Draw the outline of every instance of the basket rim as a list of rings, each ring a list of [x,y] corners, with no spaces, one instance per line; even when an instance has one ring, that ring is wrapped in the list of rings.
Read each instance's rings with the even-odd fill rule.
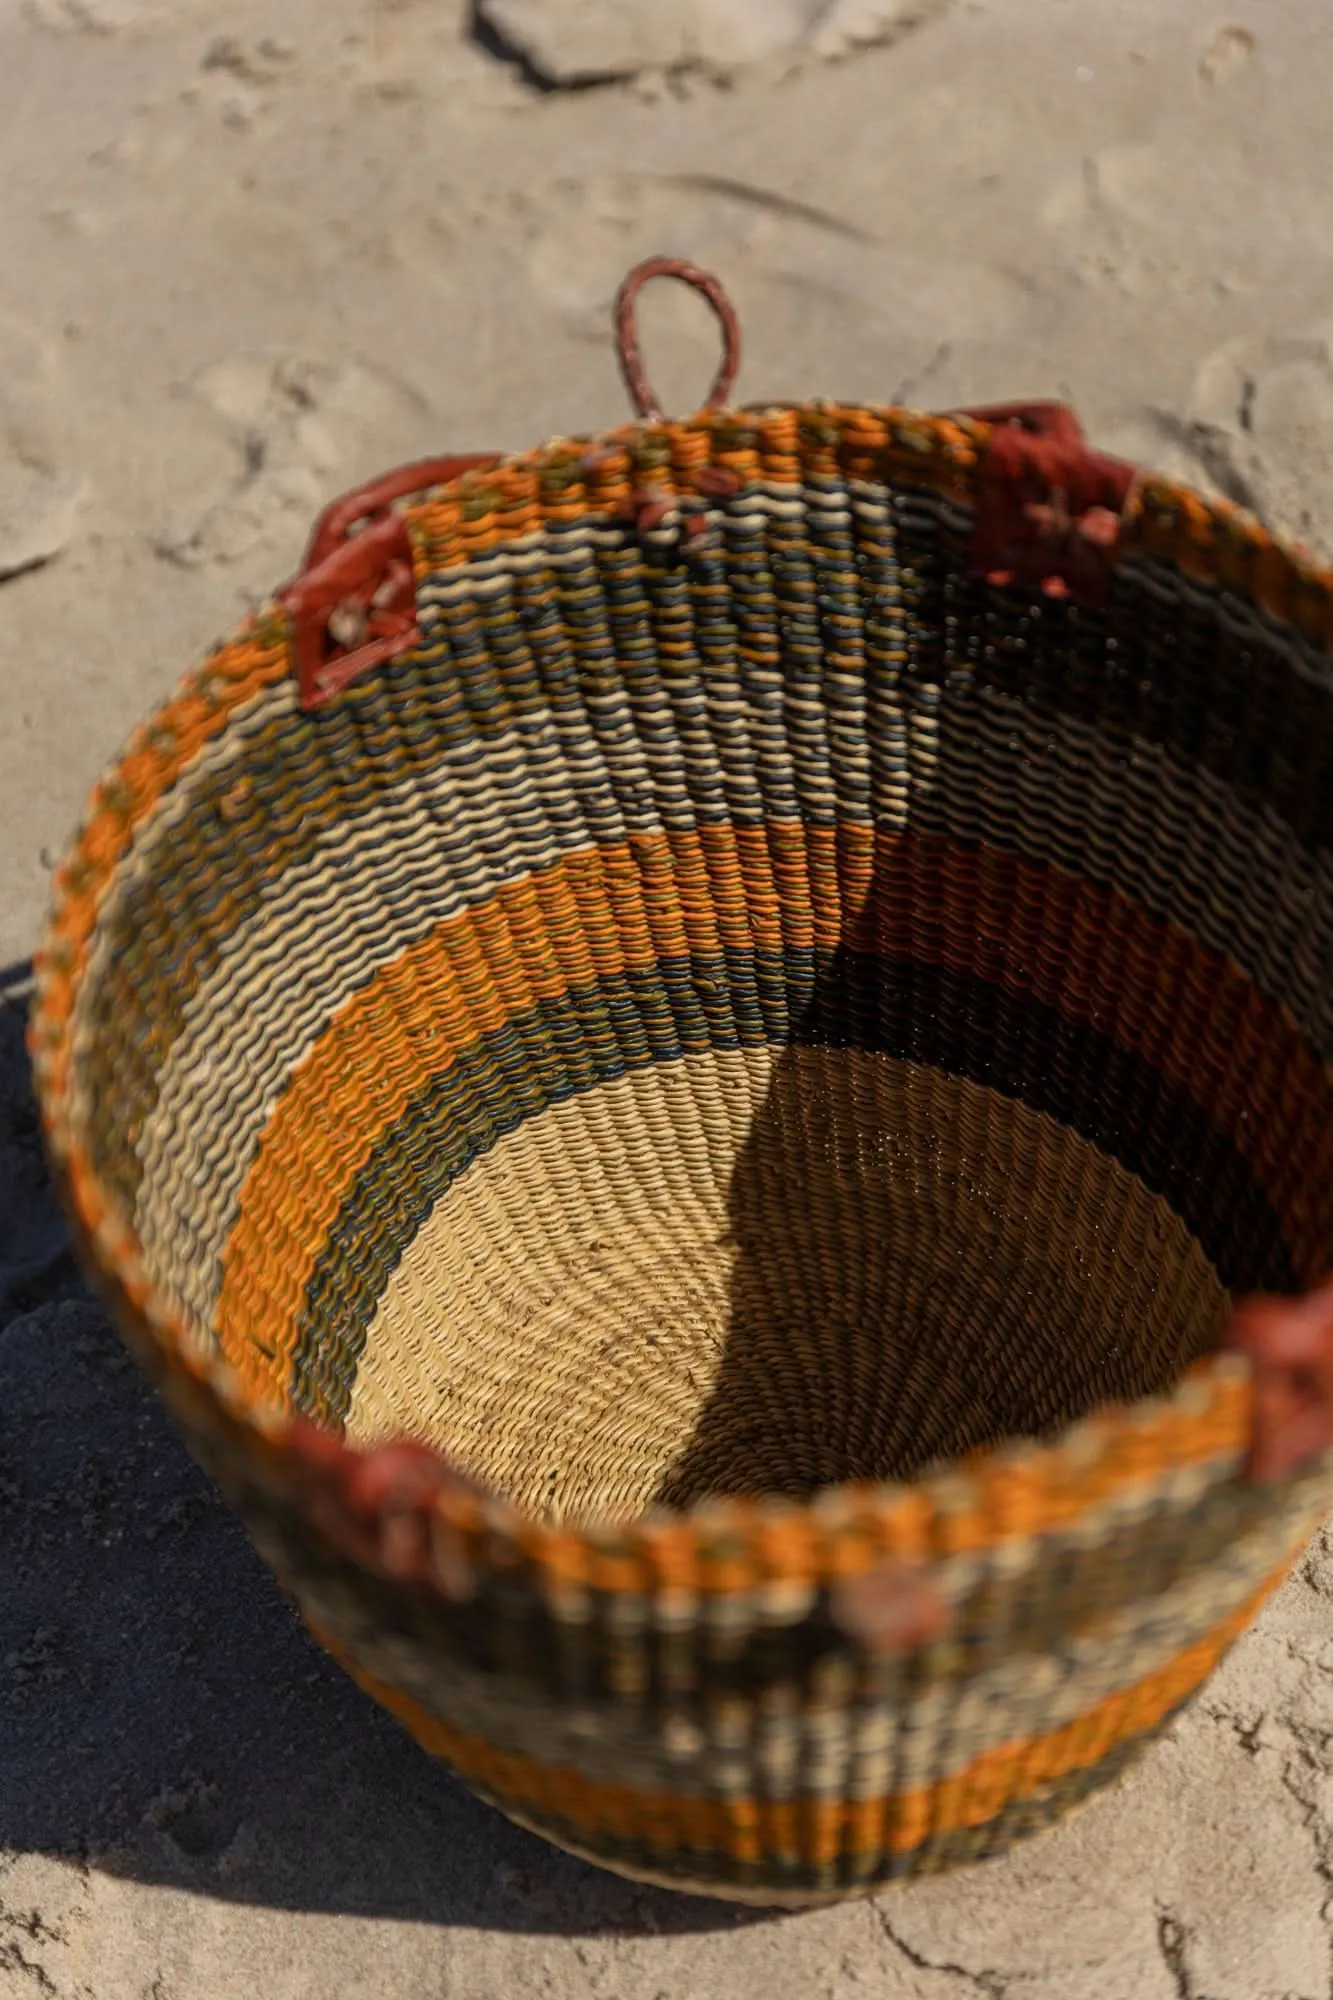
[[[442,1589],[438,1559],[404,1560],[403,1521],[502,1537],[544,1568],[567,1575],[605,1567],[666,1574],[699,1549],[718,1551],[717,1588],[740,1569],[768,1577],[856,1572],[888,1544],[911,1558],[1026,1538],[1038,1527],[1075,1523],[1094,1497],[1133,1487],[1168,1457],[1239,1465],[1251,1436],[1255,1399],[1251,1359],[1226,1349],[1200,1359],[1158,1396],[1100,1408],[1041,1440],[1013,1439],[904,1481],[830,1486],[802,1501],[778,1496],[704,1499],[689,1508],[576,1527],[549,1524],[462,1478],[434,1448],[396,1443],[361,1448],[257,1396],[224,1361],[198,1352],[183,1318],[151,1279],[135,1229],[99,1176],[72,1115],[73,1024],[101,901],[133,839],[136,824],[207,740],[223,731],[244,704],[292,675],[292,618],[275,595],[203,659],[132,733],[90,793],[79,825],[54,873],[49,912],[35,960],[28,1042],[47,1156],[84,1264],[188,1431],[222,1437],[266,1490],[318,1503],[322,1527],[356,1561]],[[888,479],[909,469],[916,483],[968,505],[993,427],[974,418],[823,399],[706,410],[681,420],[642,419],[587,437],[561,437],[460,476],[404,505],[418,579],[429,572],[436,537],[467,521],[471,550],[488,553],[541,525],[540,494],[563,481],[567,517],[602,516],[647,464],[669,493],[681,491],[672,469],[742,471],[755,434],[825,450],[833,474]],[[1236,594],[1263,614],[1333,652],[1333,570],[1235,505],[1150,473],[1141,479],[1126,514],[1121,557],[1144,556]]]

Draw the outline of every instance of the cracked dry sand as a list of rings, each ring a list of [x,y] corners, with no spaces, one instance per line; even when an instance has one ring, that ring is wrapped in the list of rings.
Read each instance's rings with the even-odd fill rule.
[[[1325,1537],[1189,1714],[1131,1777],[1057,1833],[993,1866],[839,1909],[775,1920],[656,1895],[594,1873],[506,1826],[432,1766],[312,1648],[83,1293],[44,1182],[20,1047],[22,983],[54,858],[92,779],[124,732],[238,613],[292,571],[320,502],[385,466],[431,451],[510,447],[621,418],[605,327],[612,286],[635,258],[661,249],[720,268],[748,326],[744,396],[914,397],[938,405],[1041,392],[1071,396],[1100,441],[1231,493],[1333,551],[1333,161],[1326,140],[1333,53],[1318,0],[955,0],[884,49],[714,82],[678,73],[545,94],[467,35],[465,0],[288,0],[281,13],[249,0],[0,0],[0,492],[82,493],[78,507],[20,523],[38,541],[1,589],[0,798],[0,1605],[0,1995],[5,2000],[509,2000],[704,2000],[721,1993],[807,2000],[1326,2000],[1333,1991],[1333,1542]],[[712,328],[690,299],[648,297],[645,338],[667,407],[688,406],[712,367]]]

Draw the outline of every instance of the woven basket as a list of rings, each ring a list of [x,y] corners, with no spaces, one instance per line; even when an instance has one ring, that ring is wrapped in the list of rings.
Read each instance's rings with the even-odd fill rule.
[[[710,279],[657,261],[626,285],[618,322],[638,423],[501,462],[415,466],[330,510],[302,577],[184,682],[100,784],[58,877],[30,1035],[50,1152],[88,1264],[187,1431],[324,1644],[434,1752],[512,1817],[623,1873],[759,1903],[817,1902],[997,1852],[1107,1783],[1172,1719],[1291,1565],[1329,1501],[1332,1419],[1333,1125],[1333,579],[1242,515],[1092,453],[1058,408],[946,417],[828,404],[659,418],[632,340],[637,285],[670,267],[714,299],[735,361],[735,324]]]

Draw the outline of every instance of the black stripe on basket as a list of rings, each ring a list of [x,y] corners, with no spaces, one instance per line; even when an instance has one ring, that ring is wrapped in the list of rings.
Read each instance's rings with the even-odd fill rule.
[[[1241,1154],[1185,1095],[1148,1064],[1078,1021],[999,986],[937,966],[839,951],[662,964],[658,972],[621,976],[544,1003],[469,1045],[449,1069],[423,1086],[348,1190],[303,1299],[293,1361],[292,1397],[297,1407],[326,1422],[345,1421],[367,1328],[395,1267],[436,1203],[469,1164],[529,1117],[569,1096],[638,1069],[692,1052],[778,1045],[843,1048],[888,1054],[968,1079],[1051,1116],[1120,1162],[1182,1217],[1230,1290],[1295,1290],[1296,1279],[1280,1222]]]

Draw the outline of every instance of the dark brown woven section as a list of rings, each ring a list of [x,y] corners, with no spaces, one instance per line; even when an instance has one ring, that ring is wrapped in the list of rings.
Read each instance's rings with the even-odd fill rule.
[[[903,1479],[1007,1437],[1050,1433],[1106,1401],[1133,1401],[1164,1388],[1222,1331],[1228,1296],[1168,1207],[1055,1122],[1023,1116],[999,1094],[964,1087],[908,1092],[891,1123],[870,1062],[811,1051],[780,1060],[732,1177],[728,1209],[735,1252],[720,1365],[686,1447],[664,1478],[656,1498],[673,1506],[732,1491],[806,1494],[843,1480]]]

